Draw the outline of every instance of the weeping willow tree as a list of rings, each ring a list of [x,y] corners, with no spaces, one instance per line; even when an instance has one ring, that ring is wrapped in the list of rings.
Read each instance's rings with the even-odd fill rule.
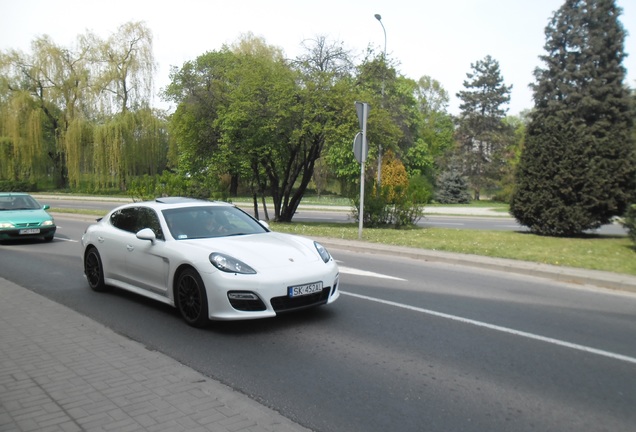
[[[76,118],[71,120],[61,140],[64,146],[63,151],[65,155],[68,174],[68,179],[69,187],[76,188],[80,186],[82,178],[82,174],[90,165],[90,159],[86,159],[86,156],[90,155],[89,149],[92,142],[93,134],[93,124],[80,118]]]
[[[97,60],[103,63],[97,84],[105,96],[106,103],[102,105],[111,113],[124,113],[132,109],[138,109],[146,106],[152,96],[153,86],[153,77],[156,70],[153,54],[153,39],[151,31],[144,25],[138,22],[129,22],[119,27],[117,32],[105,41],[96,39],[95,43]]]
[[[125,112],[111,118],[108,122],[95,127],[92,145],[92,164],[96,185],[100,188],[108,188],[117,187],[126,191],[129,178],[145,174],[150,175],[159,174],[166,163],[168,150],[168,138],[164,120],[148,109],[144,109],[133,112]]]
[[[43,124],[46,120],[41,112],[33,102],[27,93],[23,92],[15,95],[7,104],[0,106],[0,155],[0,174],[1,178],[37,182],[42,175],[46,173],[45,144],[43,132]]]
[[[116,33],[104,40],[89,32],[78,37],[75,45],[70,48],[57,45],[47,36],[39,37],[32,42],[30,54],[14,50],[0,53],[0,151],[3,156],[0,162],[0,179],[49,181],[59,188],[76,188],[83,184],[93,188],[108,187],[125,188],[129,177],[141,174],[156,174],[166,166],[167,141],[164,116],[148,108],[152,94],[152,79],[155,67],[152,51],[152,33],[142,22],[131,22],[121,26]]]

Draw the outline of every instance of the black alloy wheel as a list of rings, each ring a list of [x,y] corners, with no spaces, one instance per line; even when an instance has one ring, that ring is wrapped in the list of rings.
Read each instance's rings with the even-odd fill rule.
[[[199,274],[193,269],[186,269],[179,274],[176,286],[176,294],[175,296],[178,310],[186,323],[194,327],[205,327],[209,322],[207,297],[204,284]]]
[[[84,271],[90,288],[97,292],[108,291],[110,287],[105,284],[104,279],[104,275],[102,263],[100,255],[96,248],[91,247],[85,252],[84,263]]]

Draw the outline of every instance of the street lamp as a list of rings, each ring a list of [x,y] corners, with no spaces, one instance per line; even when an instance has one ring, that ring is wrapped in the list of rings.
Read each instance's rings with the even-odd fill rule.
[[[382,22],[382,18],[380,14],[374,14],[375,18],[379,21],[383,29],[384,35],[384,57],[386,57],[386,47],[387,43],[386,32],[385,28]]]
[[[384,34],[384,44],[383,61],[386,69],[386,49],[387,43],[386,30],[382,22],[381,14],[374,14],[375,18],[379,21],[382,27]],[[382,145],[383,144],[379,143],[378,160],[378,164],[377,177],[378,189],[381,185],[381,176],[382,154]],[[384,70],[381,91],[381,98],[382,96],[381,104],[383,108],[384,102],[385,78],[386,74]]]

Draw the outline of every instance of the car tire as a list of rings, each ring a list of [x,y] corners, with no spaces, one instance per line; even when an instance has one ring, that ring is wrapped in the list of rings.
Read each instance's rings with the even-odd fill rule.
[[[199,274],[191,267],[180,272],[175,285],[175,302],[180,314],[187,324],[194,327],[202,328],[209,324],[208,305],[206,292],[204,284]]]
[[[50,242],[54,239],[54,235],[52,235],[44,237],[44,241],[46,242]]]
[[[105,284],[103,267],[100,255],[98,251],[95,247],[90,247],[86,252],[84,258],[84,271],[89,285],[92,290],[100,292],[108,291],[111,288]]]

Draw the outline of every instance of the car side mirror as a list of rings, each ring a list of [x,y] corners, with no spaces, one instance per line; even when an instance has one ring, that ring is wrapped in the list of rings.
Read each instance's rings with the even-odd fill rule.
[[[45,205],[47,204],[43,205],[43,210],[47,210],[50,209],[50,205]]]
[[[265,228],[268,230],[272,230],[271,229],[269,225],[266,221],[261,220],[257,221]]]
[[[145,228],[136,233],[136,237],[141,240],[147,240],[154,244],[156,240],[156,236],[153,230],[149,228]]]

